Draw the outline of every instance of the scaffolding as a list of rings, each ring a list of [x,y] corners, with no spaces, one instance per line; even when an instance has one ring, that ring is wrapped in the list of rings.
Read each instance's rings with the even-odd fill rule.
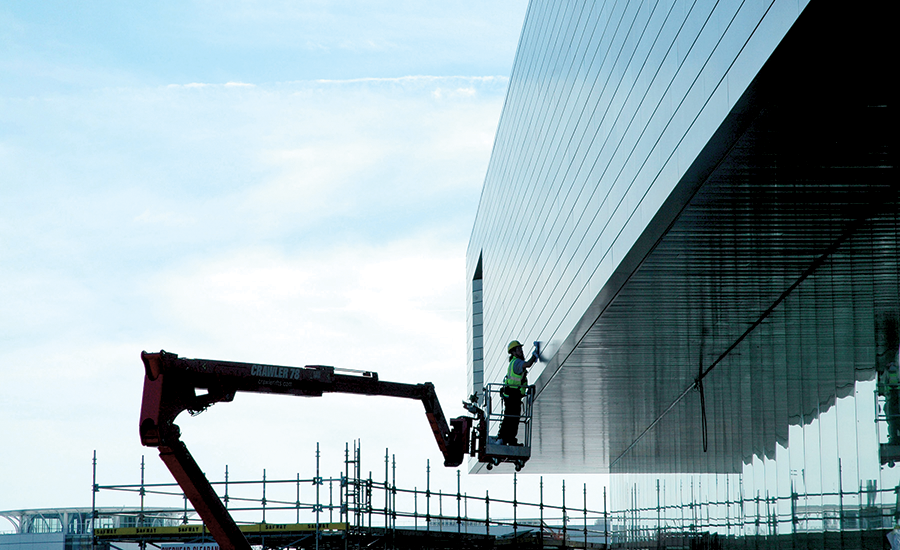
[[[562,502],[548,502],[544,497],[544,479],[540,477],[539,497],[535,503],[519,500],[519,474],[512,474],[512,498],[493,498],[488,490],[477,496],[461,491],[461,472],[457,469],[456,490],[432,489],[430,460],[426,464],[426,487],[400,488],[396,482],[397,458],[385,449],[383,478],[376,480],[370,470],[365,476],[362,469],[362,450],[359,440],[345,446],[343,470],[337,477],[322,477],[318,443],[316,449],[316,471],[314,476],[302,478],[299,473],[292,479],[271,479],[264,469],[260,480],[232,480],[226,465],[223,480],[210,482],[227,508],[252,544],[270,548],[373,548],[460,547],[484,548],[507,544],[525,548],[607,548],[610,534],[606,520],[608,512],[588,509],[587,483],[582,487],[579,504],[566,503],[566,481],[562,481]],[[177,483],[147,483],[142,459],[140,484],[99,485],[96,480],[96,456],[95,452],[92,506],[96,508],[97,497],[102,493],[107,497],[114,493],[117,500],[137,500],[138,523],[130,528],[108,529],[94,526],[95,542],[100,545],[116,542],[137,542],[145,545],[163,542],[212,543],[211,537]],[[171,520],[173,507],[180,509],[177,526],[149,528],[152,522],[163,516]]]
[[[692,542],[697,548],[723,547],[729,540],[784,540],[788,547],[794,541],[813,541],[809,547],[827,547],[822,541],[837,537],[847,540],[874,540],[880,548],[885,534],[892,529],[900,507],[900,490],[893,488],[879,488],[875,479],[852,490],[841,488],[835,492],[798,492],[793,487],[790,495],[775,495],[758,491],[746,494],[742,483],[735,498],[725,499],[695,497],[693,480],[690,486],[691,498],[679,503],[663,503],[661,482],[656,480],[655,495],[648,500],[635,483],[630,489],[630,506],[608,512],[610,525],[616,527],[610,535],[612,545],[633,548],[664,548]],[[695,493],[700,494],[699,485]]]
[[[234,480],[226,465],[223,479],[211,483],[252,544],[266,548],[485,548],[509,545],[521,548],[668,548],[680,547],[713,548],[731,546],[741,539],[793,537],[798,540],[827,540],[834,536],[855,536],[880,543],[897,510],[881,501],[896,491],[871,484],[818,497],[836,496],[842,504],[830,506],[812,504],[814,495],[792,493],[791,497],[742,493],[735,499],[706,501],[695,496],[679,504],[664,504],[661,483],[656,483],[654,505],[643,504],[636,485],[626,506],[612,507],[604,487],[602,511],[589,508],[587,484],[573,496],[563,480],[561,500],[552,502],[545,498],[545,484],[541,475],[538,496],[530,501],[520,499],[520,477],[513,472],[510,490],[503,499],[487,491],[477,496],[462,491],[459,469],[454,489],[432,487],[430,462],[426,462],[425,488],[397,486],[397,457],[384,450],[383,471],[376,479],[371,471],[364,473],[361,443],[345,444],[342,471],[336,476],[322,477],[318,444],[314,476],[274,480],[263,470],[261,479]],[[165,542],[213,542],[177,483],[147,483],[142,458],[140,484],[101,485],[96,482],[96,453],[90,528],[96,548],[110,548],[115,541],[154,544]],[[97,507],[96,498],[101,494],[114,497],[119,508]],[[842,502],[848,496],[855,497],[856,506]],[[117,510],[124,516],[116,520]]]

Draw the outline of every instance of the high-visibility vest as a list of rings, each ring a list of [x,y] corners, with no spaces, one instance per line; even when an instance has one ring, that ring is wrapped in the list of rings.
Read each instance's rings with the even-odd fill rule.
[[[513,357],[510,360],[508,368],[508,372],[504,380],[504,386],[512,388],[517,388],[523,397],[526,394],[527,388],[527,383],[525,371],[521,374],[516,374],[514,368],[515,362],[520,359]]]

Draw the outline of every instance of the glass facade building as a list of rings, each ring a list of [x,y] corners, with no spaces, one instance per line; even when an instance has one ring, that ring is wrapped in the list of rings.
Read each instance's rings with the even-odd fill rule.
[[[504,378],[508,340],[542,341],[542,362],[529,376],[537,386],[532,457],[524,472],[610,472],[610,500],[618,543],[642,547],[688,546],[881,548],[900,516],[900,207],[895,161],[896,87],[888,81],[897,64],[897,47],[891,40],[894,17],[888,2],[860,5],[814,0],[673,0],[669,2],[531,2],[527,14],[468,252],[470,380],[473,388]]]

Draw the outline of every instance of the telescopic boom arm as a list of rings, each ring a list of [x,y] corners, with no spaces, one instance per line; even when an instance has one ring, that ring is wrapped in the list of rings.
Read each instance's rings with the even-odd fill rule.
[[[446,467],[460,466],[469,446],[469,436],[473,419],[467,416],[452,419],[449,427],[432,383],[413,384],[379,381],[377,373],[343,374],[328,366],[291,367],[199,359],[181,359],[175,354],[161,351],[157,353],[141,352],[145,375],[141,413],[140,434],[143,445],[159,448],[160,456],[222,549],[250,550],[249,544],[180,438],[180,429],[173,421],[182,411],[199,412],[216,403],[232,401],[237,392],[272,393],[314,397],[329,393],[344,393],[407,398],[421,401]]]

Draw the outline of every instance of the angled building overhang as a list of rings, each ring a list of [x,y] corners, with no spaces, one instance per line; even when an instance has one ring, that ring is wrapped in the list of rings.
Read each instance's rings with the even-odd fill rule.
[[[537,380],[534,454],[528,470],[547,472],[736,472],[754,456],[773,456],[777,444],[785,445],[790,426],[809,422],[852,391],[856,381],[875,379],[878,332],[891,323],[898,306],[898,183],[895,163],[896,107],[890,67],[896,66],[896,48],[889,43],[891,17],[874,9],[851,12],[833,3],[813,2],[804,12],[669,196]],[[750,391],[758,387],[799,387],[797,392]],[[703,408],[697,378],[703,383]],[[744,425],[742,433],[726,431]]]

